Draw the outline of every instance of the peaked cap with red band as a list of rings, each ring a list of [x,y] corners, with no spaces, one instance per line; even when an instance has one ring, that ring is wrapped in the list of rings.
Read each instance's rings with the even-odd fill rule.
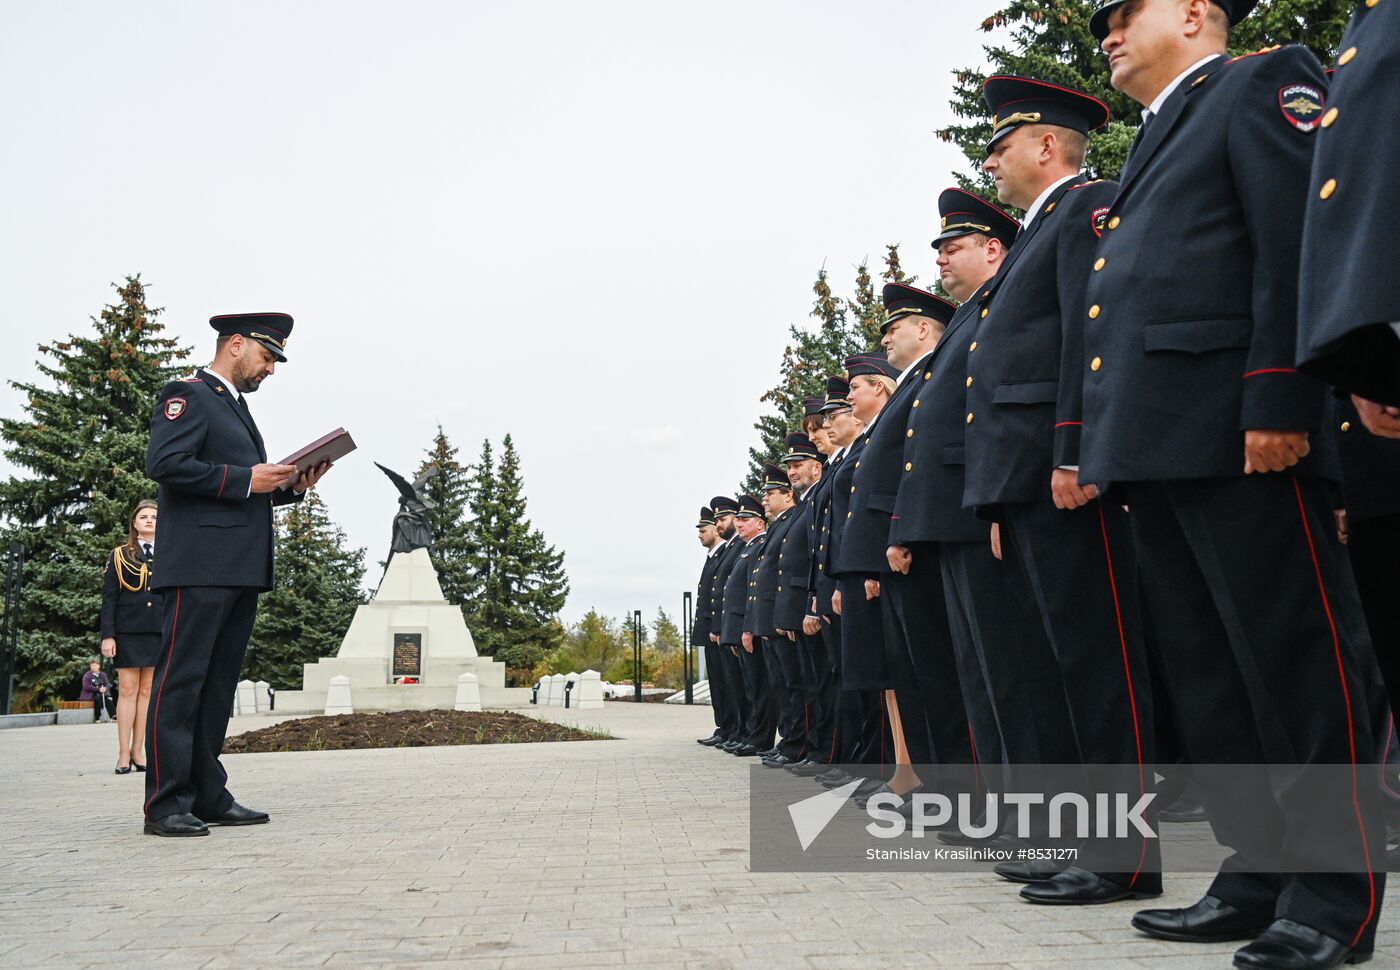
[[[930,243],[935,250],[944,242],[960,236],[979,232],[999,240],[1008,247],[1013,243],[1020,227],[1020,223],[999,207],[959,188],[948,188],[941,193],[938,200],[940,219],[940,234]]]
[[[1106,38],[1109,32],[1108,21],[1112,10],[1128,0],[1104,0],[1090,18],[1090,31],[1096,39],[1101,42]],[[1260,0],[1212,0],[1215,4],[1225,10],[1229,18],[1229,23],[1232,28],[1245,18]]]
[[[887,283],[882,289],[882,301],[887,315],[881,326],[881,334],[885,332],[892,322],[905,316],[920,315],[932,318],[946,325],[951,319],[956,310],[956,305],[925,290],[898,283]]]
[[[1083,92],[1045,81],[1008,75],[988,77],[983,86],[984,100],[993,117],[993,132],[987,146],[988,151],[1002,137],[1024,124],[1045,124],[1068,128],[1086,135],[1108,122],[1111,113],[1105,103]]]
[[[272,352],[279,362],[286,362],[286,344],[293,327],[293,319],[289,314],[274,312],[259,313],[228,314],[211,317],[209,323],[222,337],[241,335],[258,342]]]

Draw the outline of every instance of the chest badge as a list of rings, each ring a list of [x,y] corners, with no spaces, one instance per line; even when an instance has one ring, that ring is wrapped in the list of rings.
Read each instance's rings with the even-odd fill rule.
[[[175,397],[168,400],[165,405],[164,412],[166,418],[172,421],[181,416],[185,411],[187,407],[187,400],[181,397]]]
[[[1301,84],[1292,84],[1280,89],[1278,98],[1281,112],[1287,121],[1300,131],[1309,132],[1317,128],[1325,102],[1324,94],[1315,86]]]

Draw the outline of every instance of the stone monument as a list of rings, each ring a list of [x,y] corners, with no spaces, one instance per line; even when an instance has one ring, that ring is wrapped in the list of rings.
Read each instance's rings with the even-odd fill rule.
[[[371,601],[358,607],[336,656],[304,665],[303,690],[277,692],[276,712],[322,711],[331,677],[349,677],[356,711],[454,708],[460,675],[475,674],[483,707],[522,707],[529,702],[530,688],[505,688],[505,664],[478,655],[459,605],[446,601],[428,551],[432,536],[426,512],[433,505],[420,491],[435,469],[411,483],[380,465],[400,491],[400,509],[395,517],[390,556],[386,570]]]

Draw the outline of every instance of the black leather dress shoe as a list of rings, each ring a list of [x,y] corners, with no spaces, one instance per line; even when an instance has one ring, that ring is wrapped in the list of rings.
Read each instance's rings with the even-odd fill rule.
[[[765,767],[776,768],[782,768],[790,765],[794,763],[792,759],[782,754],[778,754],[772,757],[764,759],[763,763]]]
[[[751,744],[743,744],[732,750],[731,753],[739,757],[753,757],[758,755],[759,749],[755,746]]]
[[[697,739],[696,743],[706,746],[714,746],[721,743],[725,740],[722,736],[716,733],[710,736],[710,737],[702,739]]]
[[[1344,943],[1307,926],[1285,919],[1273,921],[1256,940],[1235,952],[1233,966],[1242,970],[1324,970],[1368,961],[1373,954],[1356,952]]]
[[[267,813],[247,808],[234,802],[228,810],[215,817],[203,819],[206,825],[249,825],[266,823],[271,819]]]
[[[715,746],[717,750],[723,751],[729,753],[735,748],[741,745],[737,740],[727,740]]]
[[[1131,918],[1132,926],[1147,935],[1166,940],[1188,942],[1220,942],[1243,939],[1252,939],[1260,935],[1273,920],[1272,914],[1262,915],[1245,913],[1213,896],[1207,895],[1193,905],[1187,908],[1142,910]]]
[[[808,757],[800,760],[794,760],[783,767],[788,771],[799,775],[808,770],[815,767],[815,773],[820,773],[825,771],[829,767],[823,764],[817,766]]]
[[[206,824],[194,815],[181,813],[146,821],[143,828],[144,834],[166,837],[196,837],[209,835],[209,830]]]
[[[1204,806],[1200,801],[1189,795],[1183,795],[1175,801],[1161,810],[1158,815],[1159,820],[1164,822],[1181,823],[1203,822],[1208,820],[1206,811]]]
[[[852,781],[855,777],[839,769],[833,769],[833,770],[817,775],[816,780],[820,784],[828,789],[840,787]]]
[[[1047,881],[1032,883],[1023,887],[1019,893],[1022,898],[1033,903],[1053,905],[1087,905],[1107,903],[1128,899],[1152,898],[1161,894],[1160,887],[1154,887],[1150,890],[1135,889],[1113,882],[1085,869],[1070,867]]]
[[[1009,881],[1026,884],[1049,881],[1056,875],[1064,870],[1065,866],[1049,861],[1006,861],[993,866],[993,870],[996,874]]]
[[[758,756],[764,759],[774,757],[780,753],[776,747],[765,749],[758,752]]]

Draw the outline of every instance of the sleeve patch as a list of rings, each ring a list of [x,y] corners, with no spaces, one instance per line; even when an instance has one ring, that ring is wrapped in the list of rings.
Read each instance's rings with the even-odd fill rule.
[[[1105,228],[1107,217],[1111,207],[1106,206],[1094,209],[1091,216],[1091,225],[1096,237],[1101,238],[1103,229]]]
[[[173,397],[166,402],[164,408],[164,414],[167,419],[173,421],[182,415],[185,411],[187,407],[187,402],[185,398],[181,397]]]
[[[1300,131],[1309,132],[1318,127],[1325,102],[1324,94],[1315,86],[1304,84],[1290,84],[1279,89],[1278,100],[1280,109],[1286,121]]]

